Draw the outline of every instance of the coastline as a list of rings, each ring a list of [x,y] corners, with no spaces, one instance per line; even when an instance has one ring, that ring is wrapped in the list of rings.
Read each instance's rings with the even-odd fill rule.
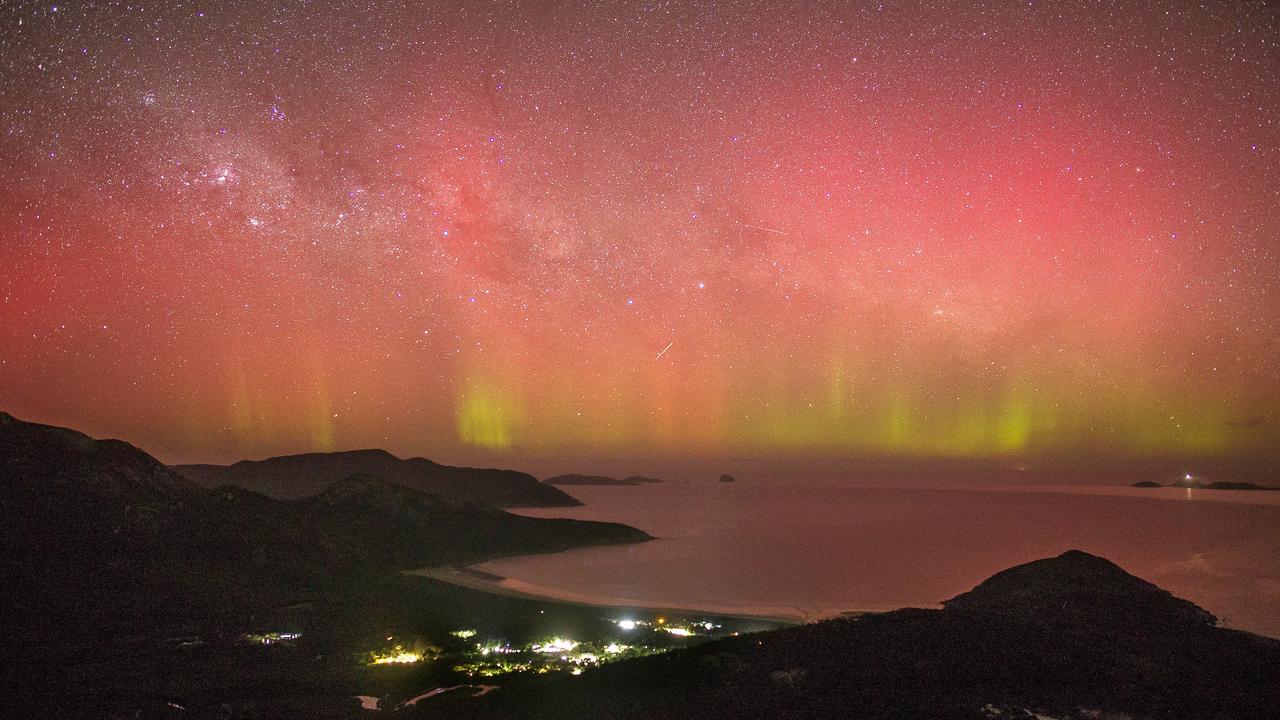
[[[703,615],[795,626],[840,617],[853,617],[873,612],[857,610],[821,612],[809,612],[797,607],[752,607],[742,608],[707,606],[695,607],[680,607],[667,604],[594,596],[549,588],[505,577],[468,566],[444,566],[402,571],[402,574],[420,576],[482,592],[512,597],[588,607],[640,610],[677,615]]]

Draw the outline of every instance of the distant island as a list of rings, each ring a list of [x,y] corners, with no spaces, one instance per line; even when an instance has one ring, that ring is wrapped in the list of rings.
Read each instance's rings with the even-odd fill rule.
[[[571,485],[620,486],[634,486],[639,485],[661,483],[660,479],[635,475],[620,479],[607,476],[576,474],[563,474],[548,478],[542,482],[547,485]]]
[[[733,475],[727,474],[722,474],[719,479],[719,482],[724,483],[731,483],[736,481],[736,479]]]
[[[1230,482],[1222,481],[1206,483],[1196,479],[1192,475],[1188,474],[1181,478],[1166,485],[1151,481],[1143,481],[1135,483],[1131,487],[1140,488],[1167,488],[1222,490],[1265,491],[1280,491],[1280,487],[1261,485],[1249,482]]]

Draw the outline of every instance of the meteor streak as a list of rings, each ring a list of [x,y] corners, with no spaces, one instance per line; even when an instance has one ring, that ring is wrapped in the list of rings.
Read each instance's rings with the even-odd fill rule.
[[[674,340],[665,347],[659,352],[655,359],[655,360],[660,359],[665,352],[670,349],[670,347],[674,344]]]
[[[740,223],[744,227],[785,236],[787,233],[779,230],[762,227],[744,223]]]

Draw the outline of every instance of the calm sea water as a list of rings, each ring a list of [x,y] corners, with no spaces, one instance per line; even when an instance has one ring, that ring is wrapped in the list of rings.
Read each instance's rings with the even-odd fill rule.
[[[660,538],[654,542],[489,561],[478,568],[512,579],[512,586],[553,595],[613,603],[823,617],[843,611],[935,606],[1006,567],[1076,548],[1108,558],[1130,571],[1212,611],[1227,625],[1280,638],[1280,493],[1086,488],[999,490],[886,489],[796,485],[670,483],[638,487],[573,487],[568,490],[587,504],[581,508],[520,510],[532,516],[608,520],[634,525]]]

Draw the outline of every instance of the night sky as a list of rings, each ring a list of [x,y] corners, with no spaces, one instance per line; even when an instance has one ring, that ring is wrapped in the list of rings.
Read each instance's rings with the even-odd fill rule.
[[[1280,449],[1280,13],[1247,2],[711,3],[143,2],[3,2],[0,25],[0,410],[129,440],[170,461],[224,461],[289,452],[378,446],[446,461],[514,464],[585,457],[748,456],[1018,459],[1102,454],[1133,457],[1276,458]]]

